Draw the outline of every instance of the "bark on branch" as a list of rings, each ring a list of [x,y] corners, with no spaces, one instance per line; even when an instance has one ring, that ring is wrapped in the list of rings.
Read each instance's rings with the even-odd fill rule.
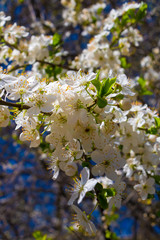
[[[10,107],[15,107],[19,109],[19,110],[23,110],[31,108],[30,107],[24,104],[16,103],[7,102],[3,100],[0,100],[0,105],[4,105]]]

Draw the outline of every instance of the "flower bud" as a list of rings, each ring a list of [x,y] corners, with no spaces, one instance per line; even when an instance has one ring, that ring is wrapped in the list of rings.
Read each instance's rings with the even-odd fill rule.
[[[153,134],[149,135],[148,139],[152,142],[155,142],[157,137],[156,135],[151,135]]]
[[[130,110],[132,106],[131,101],[129,98],[124,98],[126,99],[121,100],[121,108],[125,111]]]

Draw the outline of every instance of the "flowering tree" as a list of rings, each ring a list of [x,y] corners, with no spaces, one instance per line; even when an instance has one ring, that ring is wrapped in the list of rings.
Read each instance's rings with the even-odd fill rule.
[[[62,0],[61,3],[64,7],[62,15],[66,29],[75,28],[77,24],[81,26],[81,37],[92,36],[85,49],[75,51],[73,58],[70,50],[65,50],[65,44],[67,37],[72,35],[72,31],[68,30],[64,35],[58,33],[54,25],[48,21],[44,24],[55,33],[47,33],[41,24],[42,34],[33,34],[31,30],[13,23],[11,26],[8,22],[12,19],[0,11],[0,46],[1,62],[7,66],[6,70],[2,69],[0,76],[0,127],[7,127],[10,121],[15,122],[15,130],[20,129],[19,140],[29,142],[31,148],[39,148],[46,153],[46,161],[53,174],[55,182],[61,171],[66,175],[71,178],[72,186],[69,190],[68,199],[68,204],[75,214],[75,224],[69,227],[71,231],[80,231],[86,236],[97,236],[97,229],[91,218],[94,211],[98,208],[100,213],[105,216],[115,209],[120,209],[122,199],[127,199],[129,194],[137,193],[143,202],[155,196],[155,182],[159,184],[160,180],[158,173],[158,169],[160,157],[160,120],[156,111],[139,101],[142,95],[151,95],[153,90],[153,82],[157,80],[159,75],[154,68],[154,59],[147,57],[143,58],[141,64],[145,76],[133,76],[129,78],[125,74],[130,67],[132,72],[132,66],[128,60],[136,53],[136,49],[143,40],[140,29],[147,12],[147,3],[125,3],[118,9],[112,9],[108,14],[104,14],[106,7],[105,1],[97,2],[85,9],[83,1],[68,1]],[[92,201],[93,207],[91,212],[87,213],[80,208],[87,197]],[[107,239],[115,238],[108,230],[104,233]],[[158,48],[153,51],[157,54]]]

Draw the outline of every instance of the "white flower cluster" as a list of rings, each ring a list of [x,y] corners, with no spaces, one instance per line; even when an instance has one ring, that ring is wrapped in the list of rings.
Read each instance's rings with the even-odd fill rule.
[[[0,25],[1,27],[0,32],[0,36],[3,40],[3,42],[0,46],[0,53],[1,63],[3,63],[8,66],[8,70],[12,69],[12,68],[18,64],[18,65],[22,66],[25,64],[33,64],[37,61],[47,59],[48,56],[49,58],[49,51],[48,47],[52,42],[52,36],[47,36],[42,34],[39,36],[34,36],[34,35],[29,39],[27,41],[26,37],[30,34],[26,31],[26,28],[22,26],[17,26],[16,22],[12,25],[6,25],[6,21],[8,21],[12,18],[4,16],[6,15],[2,12],[0,12]],[[7,60],[11,61],[10,65]],[[35,65],[37,70],[38,66]],[[17,44],[18,42],[18,46],[17,48]],[[60,56],[60,54],[57,55]]]
[[[121,8],[114,10],[116,9],[112,9],[109,14],[109,15],[104,21],[104,30],[110,30],[114,25],[114,20],[115,20],[119,17],[121,16],[126,12],[131,9],[137,9],[139,8],[141,4],[139,3],[132,2],[130,3],[124,3]]]
[[[128,57],[131,45],[137,46],[142,39],[139,31],[131,26],[121,32],[121,36],[117,40],[117,49],[113,48],[107,38],[115,24],[115,20],[124,14],[127,10],[140,8],[140,3],[123,4],[121,9],[112,11],[103,22],[99,14],[102,25],[98,32],[93,26],[85,31],[97,32],[86,48],[71,64],[78,69],[88,69],[90,73],[86,74],[80,70],[64,72],[55,80],[53,76],[46,80],[46,72],[40,66],[41,61],[47,62],[52,65],[61,63],[61,56],[66,54],[63,50],[58,51],[50,57],[49,47],[53,40],[52,36],[40,35],[25,39],[28,35],[24,27],[18,27],[16,24],[5,26],[10,17],[6,17],[4,13],[0,12],[0,37],[4,40],[0,47],[0,56],[3,63],[8,64],[7,60],[12,61],[10,68],[27,64],[32,65],[32,70],[28,71],[28,75],[22,75],[14,76],[10,74],[0,74],[0,127],[6,127],[9,123],[10,118],[15,119],[16,129],[21,129],[20,140],[29,142],[31,147],[37,147],[44,142],[47,150],[47,159],[49,159],[49,167],[53,173],[53,179],[57,178],[61,169],[68,176],[72,177],[74,181],[73,187],[69,190],[71,194],[68,204],[73,205],[73,209],[77,214],[76,221],[90,236],[96,232],[96,228],[85,213],[72,204],[77,201],[79,205],[85,197],[87,192],[96,196],[99,204],[97,186],[104,188],[106,200],[109,210],[115,205],[118,209],[121,205],[122,195],[126,185],[124,181],[132,181],[133,187],[140,195],[142,200],[146,200],[149,194],[155,194],[154,177],[157,173],[160,159],[160,125],[160,121],[156,112],[138,103],[133,102],[136,98],[131,82],[126,77],[120,59],[121,54]],[[105,4],[101,3],[82,11],[78,20],[83,22],[93,17],[97,10],[105,8]],[[76,6],[76,1],[61,0],[62,4],[73,12]],[[7,106],[16,108],[14,117]],[[151,61],[143,61],[141,65],[149,67]],[[96,68],[101,68],[100,73],[94,73]],[[74,17],[70,13],[71,23]],[[110,195],[106,192],[110,190]]]
[[[106,38],[110,36],[111,32],[114,28],[116,24],[115,21],[117,18],[121,16],[125,13],[130,9],[137,9],[142,5],[137,3],[129,4],[125,3],[121,8],[121,9],[113,10],[109,13],[108,17],[101,21],[101,25],[97,34],[95,34],[88,44],[86,49],[84,49],[80,55],[76,57],[72,64],[77,67],[83,69],[88,69],[92,71],[98,67],[102,68],[101,69],[101,73],[102,77],[109,73],[110,69],[116,73],[123,73],[124,69],[121,65],[120,59],[122,55],[127,56],[132,55],[130,50],[131,46],[137,47],[143,39],[142,35],[141,35],[139,30],[131,26],[122,31],[118,38],[116,43],[116,47],[112,46],[112,42]],[[115,32],[115,37],[117,34]]]
[[[148,56],[144,57],[141,61],[141,66],[144,73],[144,79],[147,80],[147,85],[158,84],[159,84],[160,76],[159,64],[160,62],[160,40],[157,47],[152,49],[152,53]]]
[[[72,72],[68,72],[66,76],[56,81],[48,83],[38,80],[33,76],[28,78],[24,76],[14,77],[4,74],[0,75],[1,82],[0,83],[1,89],[6,90],[5,98],[16,101],[20,100],[26,110],[20,111],[15,118],[16,129],[22,127],[22,132],[20,136],[20,141],[30,141],[30,147],[37,147],[40,143],[42,138],[41,127],[43,126],[45,134],[45,139],[50,145],[50,149],[54,149],[50,155],[50,167],[53,171],[53,179],[57,178],[60,170],[64,171],[67,176],[76,176],[78,169],[86,163],[90,166],[84,168],[81,173],[81,180],[76,179],[69,202],[70,206],[78,197],[78,205],[82,201],[88,191],[93,191],[96,184],[99,181],[97,177],[105,176],[112,181],[109,186],[115,188],[115,195],[108,198],[109,208],[114,205],[120,208],[121,202],[121,196],[125,186],[124,182],[121,179],[124,174],[128,177],[134,178],[136,183],[135,188],[141,195],[143,200],[147,198],[148,193],[154,193],[153,183],[155,182],[152,176],[156,172],[159,162],[160,152],[159,139],[153,139],[152,135],[147,135],[141,128],[150,128],[154,123],[154,117],[158,116],[146,106],[136,105],[131,105],[129,98],[134,94],[130,88],[128,80],[124,74],[117,75],[111,91],[105,98],[106,106],[98,105],[97,94],[97,89],[94,82],[97,76],[93,73],[85,74],[80,71],[78,73]],[[9,112],[7,108],[2,107],[1,126],[6,126],[8,122]],[[120,104],[116,99],[121,93],[124,97]],[[90,171],[90,167],[92,174],[95,178],[89,179]],[[104,80],[99,80],[99,84],[102,84]],[[76,207],[74,211],[78,211]]]
[[[80,2],[78,2],[74,0],[61,0],[61,4],[66,8],[63,11],[63,17],[65,20],[65,25],[67,25],[67,26],[71,24],[75,26],[79,24],[81,24],[82,25],[84,30],[83,29],[82,35],[92,34],[98,31],[101,26],[102,20],[103,20],[103,16],[102,11],[105,9],[106,5],[105,1],[103,2],[97,3],[93,5],[89,6],[91,7],[81,9],[81,4],[83,4],[83,0]]]

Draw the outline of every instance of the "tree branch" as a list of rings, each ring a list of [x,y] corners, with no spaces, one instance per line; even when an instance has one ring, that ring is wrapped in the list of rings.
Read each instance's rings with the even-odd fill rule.
[[[21,65],[17,65],[13,67],[8,71],[6,72],[9,73],[10,73],[21,68],[25,68],[31,64],[25,64],[23,65],[19,66]]]
[[[37,60],[36,58],[35,62],[40,62],[38,63],[49,65],[54,68],[55,67],[60,67],[67,70],[74,71],[78,71],[77,69],[70,67],[66,65],[58,64],[51,63],[43,60]],[[24,52],[20,50],[15,44],[11,44],[5,40],[3,39],[5,44],[12,49],[15,49],[21,52]],[[22,67],[23,68],[31,64],[25,64],[21,66],[17,65],[7,72],[11,72],[16,70]]]
[[[32,22],[36,22],[36,15],[34,9],[34,8],[31,1],[29,0],[27,2],[27,4],[30,14],[32,21]]]
[[[4,43],[9,47],[12,49],[15,49],[21,52],[23,51],[19,50],[19,48],[15,45],[17,44],[12,44],[7,41],[3,38],[2,38],[4,42],[2,43]]]
[[[32,107],[29,106],[24,104],[16,103],[7,102],[3,100],[0,100],[0,105],[2,105],[10,107],[15,107],[19,109],[20,110],[26,110]],[[52,115],[52,112],[41,112],[43,111],[39,112],[49,116]]]
[[[36,60],[36,62],[40,62],[38,63],[49,65],[53,67],[60,67],[66,69],[66,70],[77,71],[77,69],[73,68],[70,67],[65,65],[59,64],[55,64],[41,60]]]
[[[24,104],[25,105],[15,103],[7,102],[3,100],[0,100],[0,105],[4,105],[10,107],[15,107],[19,109],[19,110],[23,110],[31,108],[30,107]]]

